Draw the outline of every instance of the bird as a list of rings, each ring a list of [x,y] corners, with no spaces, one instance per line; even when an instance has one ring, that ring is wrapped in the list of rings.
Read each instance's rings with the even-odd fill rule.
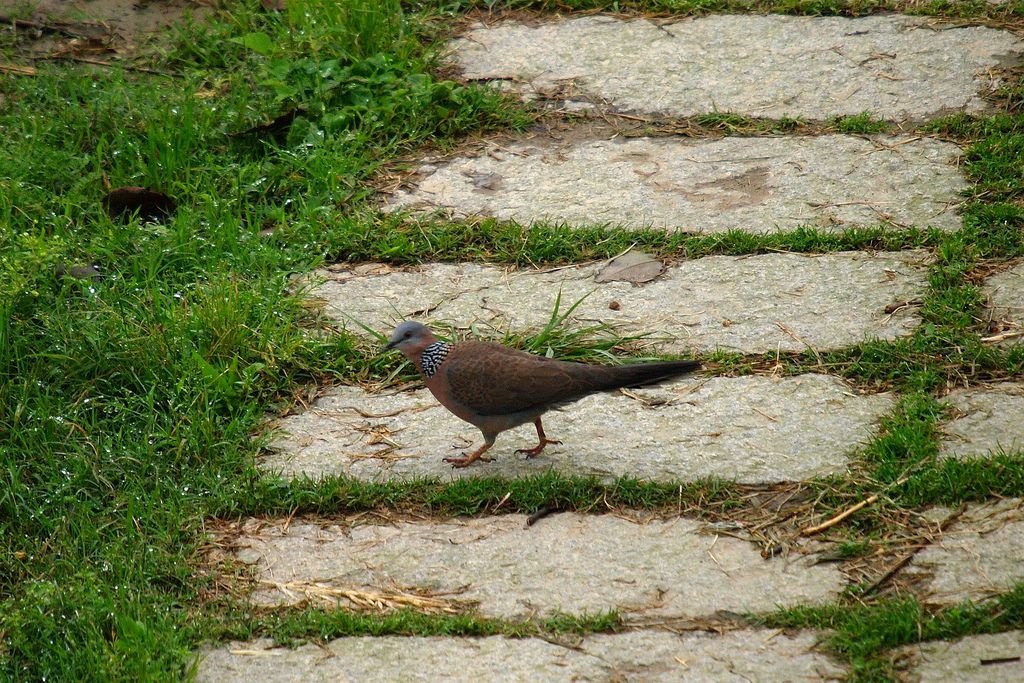
[[[398,349],[417,367],[427,388],[440,403],[457,417],[477,427],[483,435],[484,445],[468,455],[442,459],[456,468],[465,468],[478,460],[489,462],[494,459],[483,455],[493,446],[498,433],[532,422],[537,430],[538,444],[531,448],[516,449],[515,454],[524,453],[528,459],[537,456],[548,444],[562,444],[545,436],[541,418],[549,410],[560,408],[593,393],[659,383],[697,370],[702,366],[698,361],[680,360],[617,365],[598,365],[557,360],[510,348],[498,343],[481,341],[465,341],[454,344],[439,340],[425,324],[409,320],[397,325],[384,350]]]

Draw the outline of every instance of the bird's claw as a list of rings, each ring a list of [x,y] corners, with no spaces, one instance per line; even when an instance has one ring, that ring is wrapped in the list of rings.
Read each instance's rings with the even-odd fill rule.
[[[442,461],[452,465],[453,469],[458,468],[464,468],[476,461],[489,462],[493,462],[495,458],[483,456],[478,456],[474,458],[470,456],[463,456],[461,457],[445,457]]]
[[[560,445],[563,443],[558,440],[545,439],[536,446],[532,448],[524,448],[515,450],[515,454],[519,454],[521,453],[525,454],[527,459],[534,457],[544,450],[545,447],[550,444],[556,445]]]

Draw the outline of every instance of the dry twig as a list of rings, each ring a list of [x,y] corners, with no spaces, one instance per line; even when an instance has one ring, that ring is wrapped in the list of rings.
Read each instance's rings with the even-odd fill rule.
[[[1017,330],[1015,331],[1006,332],[982,338],[981,343],[994,343],[1020,337],[1024,337],[1024,330]]]
[[[0,63],[0,73],[8,73],[16,75],[29,76],[35,76],[38,70],[33,67],[11,64],[6,64]]]
[[[866,499],[850,507],[826,521],[820,524],[802,529],[800,533],[801,536],[810,536],[821,532],[835,525],[867,506],[874,503],[878,500],[878,495],[874,494]]]

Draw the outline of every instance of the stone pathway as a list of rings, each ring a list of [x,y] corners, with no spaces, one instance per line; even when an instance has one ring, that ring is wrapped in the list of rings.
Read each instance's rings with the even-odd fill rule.
[[[203,681],[418,680],[588,680],[606,681],[839,680],[848,672],[820,651],[821,632],[756,629],[738,615],[833,601],[849,584],[829,545],[804,539],[768,560],[740,531],[681,516],[558,513],[531,524],[520,514],[447,519],[394,515],[386,519],[371,516],[239,521],[216,531],[213,560],[229,574],[251,573],[254,603],[268,610],[303,604],[357,610],[372,604],[515,621],[617,610],[623,631],[550,640],[533,637],[349,637],[287,650],[263,639],[204,649],[197,676]],[[675,117],[720,112],[817,120],[867,111],[891,121],[984,110],[999,67],[1021,62],[1024,43],[1010,31],[889,14],[856,19],[736,15],[673,21],[591,16],[506,21],[472,26],[452,42],[452,61],[467,79],[489,80],[557,110]],[[382,200],[384,208],[631,229],[785,231],[808,225],[834,230],[857,226],[961,228],[957,205],[966,187],[954,144],[922,136],[815,135],[709,139],[601,137],[599,125],[571,130],[557,139],[538,134],[424,161],[402,189]],[[371,481],[494,476],[510,479],[546,472],[684,482],[711,476],[758,487],[845,472],[899,397],[860,390],[835,376],[766,374],[735,378],[696,376],[653,389],[594,396],[545,420],[549,435],[565,442],[526,462],[511,451],[534,442],[530,426],[500,436],[491,462],[455,472],[440,459],[480,442],[479,432],[440,409],[424,390],[376,393],[335,386],[302,412],[272,421],[277,434],[260,467],[287,477],[343,475]],[[603,263],[518,271],[468,262],[398,268],[380,264],[339,265],[322,270],[315,295],[339,323],[360,334],[359,322],[382,332],[410,316],[487,337],[539,328],[547,322],[559,293],[571,327],[607,324],[652,352],[702,356],[722,350],[751,354],[840,350],[870,339],[894,340],[914,332],[931,256],[927,251],[719,256],[669,263],[658,278],[641,286],[596,280]],[[917,551],[897,577],[926,602],[942,605],[987,597],[1024,579],[1021,500],[928,511],[937,521],[957,515],[935,542]],[[1024,384],[1006,383],[951,392],[940,457],[982,458],[1023,448]],[[1017,631],[916,646],[897,653],[909,679],[1020,681],[1022,636]],[[991,343],[1015,344],[1024,319],[1023,263],[990,277],[983,287],[991,301]]]
[[[421,165],[412,190],[398,192],[388,201],[388,208],[444,209],[456,216],[484,215],[521,222],[543,220],[580,225],[603,225],[714,232],[736,229],[759,233],[813,226],[830,230],[881,224],[955,229],[961,225],[955,210],[966,184],[954,165],[961,150],[954,144],[916,137],[826,135],[807,137],[724,138],[711,141],[675,138],[535,139],[482,150],[477,155]]]
[[[990,277],[985,282],[984,292],[989,297],[990,305],[989,321],[992,328],[992,339],[1007,344],[1016,344],[1024,342],[1024,262]]]
[[[1001,452],[1007,453],[1024,451],[1024,385],[1013,383],[1004,383],[976,389],[952,391],[946,399],[955,411],[955,417],[943,427],[944,435],[940,457],[962,457],[983,456]]]
[[[844,471],[849,455],[873,436],[878,420],[894,406],[889,394],[858,395],[844,381],[824,375],[805,375],[779,379],[756,377],[685,379],[663,387],[589,396],[565,411],[544,416],[547,434],[564,442],[529,460],[511,452],[537,442],[532,423],[501,434],[493,450],[495,462],[455,471],[440,458],[482,443],[479,431],[443,410],[426,390],[374,395],[353,387],[334,388],[310,410],[281,419],[275,425],[283,434],[270,445],[276,451],[261,462],[264,468],[293,476],[342,474],[371,481],[419,477],[523,476],[552,469],[569,474],[593,475],[606,479],[629,475],[645,479],[690,481],[711,476],[747,483],[791,481]]]
[[[916,683],[945,683],[953,681],[960,683],[1018,683],[1024,679],[1024,659],[1020,656],[1024,648],[1024,630],[1003,633],[966,637],[953,642],[937,641],[903,649],[904,665],[912,672],[910,680]]]
[[[664,683],[714,681],[736,682],[772,680],[781,675],[792,681],[840,681],[845,671],[823,655],[813,652],[815,637],[812,633],[785,634],[778,631],[739,630],[718,635],[697,632],[674,634],[663,631],[638,631],[609,635],[592,635],[564,645],[539,639],[409,637],[341,638],[319,647],[310,643],[293,650],[278,648],[267,640],[232,644],[209,653],[199,674],[198,681],[247,683],[255,679],[268,683],[322,681],[462,681],[499,680],[529,683],[540,681],[647,681]]]
[[[946,532],[940,540],[916,554],[904,577],[909,580],[920,578],[923,582],[918,591],[924,600],[932,604],[951,605],[966,599],[981,601],[1011,589],[1017,583],[1024,579],[1024,512],[1021,500],[1009,499],[997,503],[972,505]]]
[[[676,21],[591,16],[533,22],[533,26],[514,21],[475,26],[453,45],[455,60],[465,77],[476,80],[501,80],[525,95],[562,98],[591,105],[593,100],[627,111],[683,116],[722,111],[769,118],[789,116],[819,119],[868,111],[890,120],[930,116],[953,110],[982,111],[986,106],[982,96],[993,88],[990,69],[1017,60],[1024,44],[1010,32],[981,27],[943,27],[936,20],[889,15],[870,16],[858,19],[786,16],[722,15]]]
[[[562,312],[579,303],[571,317],[573,326],[609,325],[620,335],[641,335],[661,353],[732,351],[747,353],[839,349],[869,339],[893,339],[911,333],[920,321],[915,305],[926,289],[927,253],[918,250],[883,254],[851,252],[819,255],[773,254],[741,257],[715,256],[673,264],[657,279],[639,288],[628,282],[595,282],[600,266],[592,265],[542,270],[512,270],[472,264],[428,264],[420,267],[396,269],[378,263],[336,268],[318,273],[325,281],[315,294],[326,303],[326,310],[354,332],[363,332],[359,323],[376,330],[389,331],[400,321],[412,316],[462,329],[493,327],[497,332],[543,328],[558,303]]]
[[[557,614],[594,614],[615,609],[624,613],[627,620],[656,618],[664,620],[712,616],[719,611],[768,611],[776,606],[826,602],[840,591],[844,581],[833,563],[808,566],[807,560],[765,561],[752,543],[704,532],[701,524],[684,518],[628,520],[611,515],[562,513],[528,525],[525,515],[514,514],[445,521],[391,521],[381,524],[340,521],[326,523],[244,523],[232,558],[254,566],[259,585],[252,598],[260,604],[289,604],[331,593],[330,588],[387,594],[396,591],[417,592],[452,600],[455,605],[472,603],[483,616],[511,619],[553,616]]]

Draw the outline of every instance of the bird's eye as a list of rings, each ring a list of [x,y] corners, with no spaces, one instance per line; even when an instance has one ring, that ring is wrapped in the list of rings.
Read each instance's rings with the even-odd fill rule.
[[[411,331],[407,331],[403,336],[405,337],[403,338],[409,338],[412,336],[412,332]]]

